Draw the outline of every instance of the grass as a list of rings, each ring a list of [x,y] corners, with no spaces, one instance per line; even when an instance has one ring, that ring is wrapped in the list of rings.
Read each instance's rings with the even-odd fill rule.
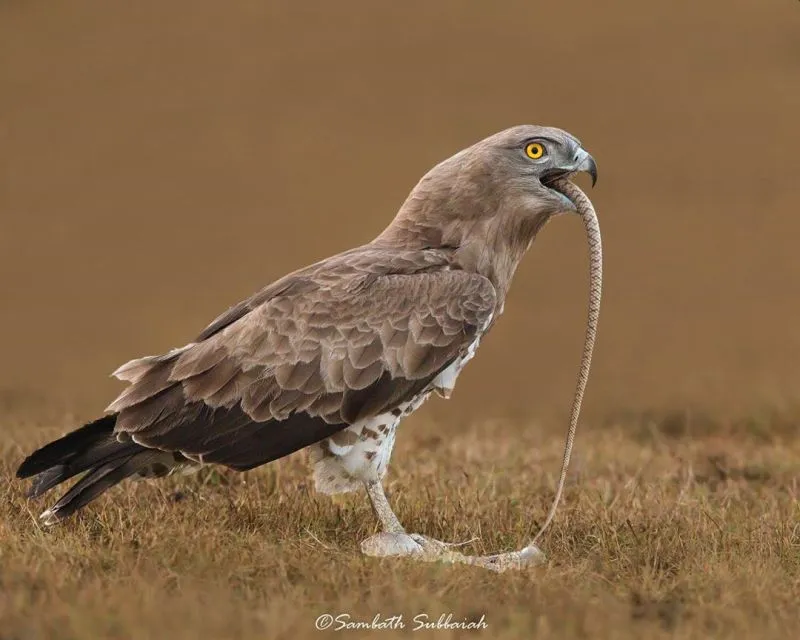
[[[30,503],[12,473],[24,452],[72,426],[34,428],[10,417],[0,438],[0,638],[309,638],[327,635],[315,630],[315,619],[323,613],[349,614],[355,622],[402,615],[406,629],[341,631],[340,636],[351,638],[378,636],[525,638],[800,638],[800,434],[790,416],[773,412],[728,424],[682,411],[665,415],[627,416],[581,427],[565,502],[543,544],[551,560],[547,566],[520,573],[493,574],[477,568],[364,558],[357,543],[377,530],[363,494],[334,500],[313,494],[304,455],[296,455],[245,475],[213,470],[195,476],[118,486],[65,525],[44,531],[34,518],[51,497]],[[473,553],[519,548],[546,514],[559,465],[562,434],[554,428],[492,424],[463,429],[411,419],[402,429],[389,477],[390,498],[407,528],[446,540],[479,539],[466,548]],[[452,621],[485,620],[486,630],[438,629],[414,633],[415,617],[423,613],[431,623],[450,612]]]

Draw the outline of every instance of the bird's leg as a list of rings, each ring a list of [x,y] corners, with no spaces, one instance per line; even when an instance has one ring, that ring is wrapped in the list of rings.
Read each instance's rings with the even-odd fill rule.
[[[381,481],[367,481],[365,485],[372,507],[382,527],[382,531],[363,541],[361,547],[363,554],[374,556],[386,556],[420,554],[425,553],[422,544],[407,533],[389,504],[382,485]]]
[[[380,481],[365,482],[365,484],[372,507],[384,530],[361,542],[362,553],[373,556],[413,556],[425,560],[469,564],[483,567],[500,573],[510,568],[521,568],[525,566],[542,564],[546,559],[543,553],[536,547],[527,547],[521,551],[485,556],[468,556],[452,550],[454,544],[443,542],[417,534],[408,534],[390,506]]]
[[[411,534],[407,533],[389,504],[382,485],[381,481],[367,481],[365,485],[370,502],[383,530],[379,533],[362,542],[361,547],[363,552],[368,555],[378,556],[415,555],[438,556],[451,545],[417,534]]]
[[[384,532],[391,533],[406,533],[398,518],[392,509],[385,494],[381,481],[365,482],[366,489],[375,514],[378,518],[383,528]]]

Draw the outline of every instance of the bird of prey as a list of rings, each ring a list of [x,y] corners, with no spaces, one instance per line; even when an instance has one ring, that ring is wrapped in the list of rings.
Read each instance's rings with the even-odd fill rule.
[[[213,463],[243,472],[308,447],[317,491],[330,495],[365,488],[383,530],[361,544],[363,552],[374,555],[413,555],[454,558],[447,544],[406,532],[391,509],[382,487],[399,423],[434,393],[449,398],[459,373],[503,311],[507,292],[518,264],[542,227],[556,214],[577,211],[576,187],[566,179],[580,171],[597,178],[596,162],[575,137],[557,128],[521,125],[493,134],[436,165],[418,182],[387,227],[374,240],[288,274],[221,314],[190,343],[164,354],[131,360],[112,374],[129,384],[100,418],[35,451],[19,466],[17,477],[34,477],[29,496],[38,496],[70,478],[83,474],[40,518],[48,525],[66,518],[116,484],[129,477],[161,477],[179,469]],[[486,556],[494,567],[498,556]]]

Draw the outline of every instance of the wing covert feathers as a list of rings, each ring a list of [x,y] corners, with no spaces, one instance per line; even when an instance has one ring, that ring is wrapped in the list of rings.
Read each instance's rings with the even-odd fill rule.
[[[109,414],[46,445],[25,459],[16,474],[33,479],[30,495],[37,496],[74,476],[83,475],[43,516],[45,523],[53,523],[75,512],[110,487],[130,476],[155,477],[197,462],[215,462],[239,470],[250,469],[330,437],[356,421],[386,412],[418,396],[447,365],[466,353],[478,334],[487,328],[496,308],[496,293],[490,281],[480,275],[449,269],[444,253],[436,250],[390,251],[366,247],[339,255],[282,279],[221,315],[192,343],[159,356],[143,357],[121,366],[113,375],[130,384],[108,408]]]
[[[420,392],[445,367],[464,352],[493,316],[496,300],[494,288],[486,278],[468,272],[444,270],[429,256],[415,262],[406,254],[380,269],[371,261],[359,270],[357,260],[325,266],[272,286],[234,308],[211,324],[197,341],[160,357],[141,358],[123,366],[115,373],[131,383],[107,409],[119,413],[115,432],[129,434],[135,442],[150,448],[181,452],[192,458],[218,462],[237,468],[250,467],[311,444],[359,419],[387,411]]]

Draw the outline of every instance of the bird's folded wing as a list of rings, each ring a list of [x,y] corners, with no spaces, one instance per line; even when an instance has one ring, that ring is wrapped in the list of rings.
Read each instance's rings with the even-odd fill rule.
[[[392,410],[424,389],[441,370],[465,353],[480,331],[488,325],[495,307],[495,289],[485,277],[460,271],[438,270],[419,273],[354,276],[339,279],[303,280],[300,286],[284,285],[271,298],[242,312],[239,318],[199,341],[164,356],[133,361],[118,370],[119,377],[132,382],[107,410],[118,413],[116,432],[129,434],[143,446],[174,451],[239,468],[250,468],[322,439],[358,420]]]

